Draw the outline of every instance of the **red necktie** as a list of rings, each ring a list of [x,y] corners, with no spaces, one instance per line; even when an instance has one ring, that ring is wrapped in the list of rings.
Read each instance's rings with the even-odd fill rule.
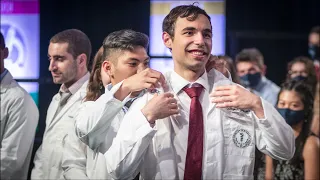
[[[190,111],[189,120],[189,127],[188,142],[186,160],[184,176],[184,180],[200,180],[202,175],[202,170],[203,148],[203,135],[204,137],[203,130],[203,120],[202,107],[199,98],[203,89],[202,85],[201,87],[197,87],[185,88],[183,89],[188,95],[191,99]]]

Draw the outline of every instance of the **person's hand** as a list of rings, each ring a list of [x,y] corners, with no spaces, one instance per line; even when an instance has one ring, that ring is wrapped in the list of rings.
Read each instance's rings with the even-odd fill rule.
[[[217,57],[219,56],[211,55],[206,65],[206,71],[208,72],[213,68],[225,75],[227,78],[228,76],[227,67],[227,63],[224,59],[220,58]]]
[[[141,111],[147,119],[148,120],[150,124],[154,124],[156,119],[162,119],[170,116],[179,113],[177,102],[177,101],[172,93],[165,93],[158,95],[159,94],[155,94],[153,98],[143,107]]]
[[[239,85],[225,85],[221,86],[218,86],[214,89],[210,95],[212,103],[216,103],[216,107],[219,108],[235,108],[254,111],[258,118],[263,118],[264,114],[262,104],[260,97],[252,93],[241,86]]]
[[[128,90],[126,91],[133,92],[140,91],[144,89],[153,89],[161,86],[164,87],[166,86],[166,82],[164,77],[162,73],[152,69],[148,68],[128,78],[123,81],[122,88]]]

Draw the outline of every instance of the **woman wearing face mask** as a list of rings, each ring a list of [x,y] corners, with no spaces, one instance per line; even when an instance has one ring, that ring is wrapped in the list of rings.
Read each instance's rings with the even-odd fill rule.
[[[308,85],[300,81],[291,80],[283,84],[280,92],[278,98],[277,108],[279,112],[293,129],[295,137],[296,149],[295,153],[292,159],[288,161],[280,161],[271,159],[268,155],[266,158],[266,179],[319,179],[319,138],[310,132],[310,125],[313,114],[313,96]]]
[[[299,81],[303,81],[309,85],[312,89],[313,96],[314,95],[317,83],[317,79],[315,67],[312,61],[308,58],[303,56],[300,56],[295,58],[290,62],[288,64],[288,68],[287,81],[293,79]]]

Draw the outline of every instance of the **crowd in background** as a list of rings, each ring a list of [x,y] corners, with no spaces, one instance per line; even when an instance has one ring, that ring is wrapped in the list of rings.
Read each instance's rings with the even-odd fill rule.
[[[319,173],[319,170],[311,168],[315,166],[319,168],[319,151],[312,141],[318,141],[319,135],[319,81],[320,75],[319,64],[320,56],[319,52],[320,36],[320,27],[316,26],[310,31],[309,38],[309,54],[307,54],[296,57],[288,63],[286,71],[287,73],[286,78],[280,86],[278,86],[267,78],[266,66],[264,63],[264,58],[261,52],[256,48],[252,48],[244,49],[238,53],[234,60],[227,56],[221,56],[227,63],[227,67],[232,77],[234,82],[242,85],[251,91],[265,99],[274,105],[294,131],[296,139],[296,150],[293,158],[288,161],[278,161],[264,155],[256,150],[255,179],[309,179],[304,174],[314,174]]]

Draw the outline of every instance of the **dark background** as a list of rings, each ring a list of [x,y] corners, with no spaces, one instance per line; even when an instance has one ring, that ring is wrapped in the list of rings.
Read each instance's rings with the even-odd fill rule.
[[[267,67],[267,77],[279,85],[284,80],[286,72],[286,64],[296,56],[301,55],[307,55],[307,43],[308,33],[313,26],[320,25],[319,14],[320,4],[320,0],[272,0],[264,1],[232,0],[226,0],[226,53],[233,58],[242,48],[257,47],[263,53]],[[46,112],[52,98],[58,91],[59,85],[52,84],[51,75],[48,70],[49,63],[47,56],[47,50],[50,38],[58,32],[70,28],[76,28],[81,30],[87,34],[91,41],[93,56],[101,45],[104,38],[112,31],[128,28],[148,34],[149,30],[150,2],[146,0],[82,0],[40,0],[40,73],[39,104],[40,115],[39,128],[36,137],[34,148],[35,151],[40,145],[45,126]]]

